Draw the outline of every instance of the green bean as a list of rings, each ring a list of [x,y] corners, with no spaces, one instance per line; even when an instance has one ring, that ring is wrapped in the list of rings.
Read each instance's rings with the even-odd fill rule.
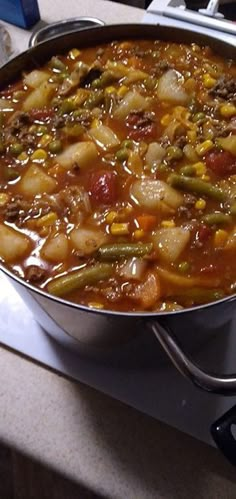
[[[167,159],[170,160],[181,159],[183,155],[183,151],[179,147],[175,146],[170,146],[166,148],[167,155]]]
[[[87,285],[91,285],[96,283],[102,280],[108,279],[112,274],[112,265],[108,264],[98,264],[91,267],[86,267],[80,270],[71,272],[66,275],[59,277],[57,277],[51,281],[49,283],[47,287],[49,293],[59,297],[62,297],[75,290],[83,288]]]
[[[100,78],[96,78],[91,84],[91,86],[93,89],[97,89],[102,87],[101,79]]]
[[[200,304],[212,302],[223,298],[225,295],[224,291],[220,289],[216,289],[196,288],[192,288],[190,289],[180,290],[179,293],[175,291],[175,295],[170,298],[175,299],[179,302],[183,301],[190,300],[196,305],[196,304]]]
[[[59,109],[59,114],[62,115],[70,113],[70,112],[75,110],[75,104],[72,100],[68,99],[63,100]]]
[[[53,154],[57,154],[57,153],[61,152],[62,148],[62,144],[60,140],[55,140],[51,142],[48,147],[50,152]]]
[[[107,261],[117,260],[121,259],[125,257],[142,257],[148,254],[150,254],[153,248],[153,243],[142,244],[144,243],[117,243],[115,244],[110,244],[101,246],[98,250],[98,254],[101,260],[109,260]]]
[[[232,219],[230,215],[220,212],[214,212],[216,213],[211,213],[204,216],[203,219],[204,223],[205,223],[208,225],[223,225],[232,223]]]
[[[51,68],[56,70],[60,72],[65,72],[67,68],[66,67],[66,66],[59,58],[54,56],[50,61],[49,65]]]
[[[86,101],[85,100],[84,107],[86,109],[92,109],[102,103],[104,99],[104,94],[103,90],[98,90],[94,92],[90,95]]]
[[[169,176],[168,181],[171,186],[175,187],[188,192],[192,192],[196,194],[204,195],[207,197],[214,199],[218,201],[223,201],[226,199],[226,195],[220,188],[213,185],[209,183],[196,178],[187,177],[183,175],[174,174],[174,173]]]
[[[180,174],[186,176],[195,176],[196,171],[194,167],[191,165],[187,165],[182,167],[181,167],[179,171]]]

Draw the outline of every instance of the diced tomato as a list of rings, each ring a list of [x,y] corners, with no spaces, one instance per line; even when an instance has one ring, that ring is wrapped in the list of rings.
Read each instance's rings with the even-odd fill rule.
[[[100,170],[92,173],[90,180],[90,184],[89,189],[92,201],[99,203],[108,205],[112,204],[116,201],[117,197],[117,177],[115,173],[111,171],[105,170]]]
[[[133,112],[135,113],[130,113],[126,120],[126,124],[127,126],[130,130],[128,136],[130,138],[136,141],[143,140],[146,138],[152,138],[152,139],[156,138],[157,132],[157,128],[156,123],[149,118],[145,118],[145,113],[143,113],[143,118],[141,113],[137,113]]]
[[[212,234],[212,229],[204,225],[203,225],[198,229],[196,237],[198,241],[202,243],[204,243],[209,239]]]
[[[155,226],[157,222],[157,220],[156,216],[147,214],[143,215],[141,215],[137,217],[137,220],[139,228],[145,231],[149,231],[153,229]]]
[[[30,111],[30,115],[33,121],[47,121],[47,119],[52,118],[55,114],[55,110],[52,108],[43,108],[41,109],[33,109]]]
[[[215,174],[221,177],[227,176],[236,173],[236,157],[233,156],[230,152],[224,151],[212,151],[207,154],[205,159],[207,168],[211,169]]]

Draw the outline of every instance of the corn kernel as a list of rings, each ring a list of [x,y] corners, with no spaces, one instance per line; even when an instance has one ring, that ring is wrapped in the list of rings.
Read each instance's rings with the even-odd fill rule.
[[[6,193],[0,193],[0,207],[2,207],[7,203],[9,199],[9,195]]]
[[[123,97],[128,91],[129,90],[127,86],[126,85],[122,85],[117,91],[117,95],[120,97]]]
[[[75,48],[71,50],[70,49],[69,55],[70,59],[75,60],[76,58],[80,56],[81,52],[81,51]]]
[[[29,156],[24,152],[23,152],[17,157],[17,161],[18,160],[25,163],[29,160]]]
[[[204,163],[202,162],[198,162],[194,164],[193,167],[195,170],[197,176],[201,176],[205,174],[206,172],[206,167]]]
[[[91,128],[96,128],[101,124],[100,120],[99,120],[96,118],[94,118],[91,124]]]
[[[196,142],[197,135],[195,130],[189,130],[187,133],[187,135],[189,142],[194,143]]]
[[[49,213],[43,216],[38,219],[37,218],[36,225],[38,227],[47,227],[53,224],[57,219],[57,214],[54,212],[49,212]]]
[[[216,79],[211,76],[211,75],[207,73],[208,74],[204,74],[202,80],[203,78],[203,83],[205,88],[209,89],[213,87],[215,85],[216,81]]]
[[[46,134],[44,135],[40,138],[40,139],[38,143],[38,147],[44,147],[48,145],[52,140],[53,139],[51,135],[47,134]]]
[[[106,216],[106,221],[108,224],[112,224],[117,217],[118,213],[114,211],[110,211]]]
[[[220,107],[220,112],[221,116],[225,118],[229,118],[235,115],[236,115],[236,107],[232,104],[228,103]]]
[[[175,222],[172,220],[164,220],[161,222],[161,226],[164,228],[174,228],[175,226]]]
[[[204,210],[206,206],[206,201],[203,199],[201,198],[197,200],[195,204],[195,208],[198,210]]]
[[[111,228],[110,226],[110,231],[112,235],[120,236],[129,234],[129,224],[127,223],[112,223]]]
[[[161,125],[166,126],[170,123],[171,119],[171,118],[170,114],[167,114],[163,115],[160,121],[161,121]]]
[[[195,149],[197,153],[199,156],[203,156],[210,150],[214,147],[214,145],[212,141],[208,139],[201,143],[197,145]]]
[[[228,234],[227,231],[223,230],[224,229],[220,229],[216,231],[214,235],[214,243],[215,247],[220,248],[224,247],[228,238]]]
[[[97,302],[89,302],[88,305],[90,308],[103,309],[104,307],[105,306],[101,303]]]
[[[43,149],[37,149],[31,156],[31,160],[35,162],[41,163],[45,161],[47,158],[47,152]]]
[[[109,86],[105,88],[105,94],[111,94],[116,92],[116,88],[113,86]]]
[[[142,229],[138,229],[134,231],[133,235],[134,239],[139,240],[143,238],[145,233],[144,234],[144,230]]]

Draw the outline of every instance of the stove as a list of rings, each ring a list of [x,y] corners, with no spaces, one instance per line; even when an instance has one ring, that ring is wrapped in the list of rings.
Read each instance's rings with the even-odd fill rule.
[[[38,324],[7,278],[1,272],[0,277],[1,296],[0,301],[0,343],[52,369],[65,376],[84,383],[184,432],[213,445],[209,430],[211,423],[217,419],[236,403],[236,397],[225,397],[202,392],[182,377],[170,363],[153,335],[146,329],[127,343],[115,348],[111,351],[100,351],[99,355],[84,355],[65,348],[50,337]],[[198,12],[188,9],[182,0],[154,0],[149,6],[143,18],[143,22],[148,23],[179,27],[205,33],[229,41],[232,45],[236,46],[236,24],[218,15],[219,5],[218,0],[210,0],[207,8]],[[197,363],[204,368],[221,373],[234,373],[236,361],[236,337],[235,333],[236,315],[234,320],[202,343],[202,347],[191,353]],[[228,7],[227,12],[231,12],[228,2],[221,2]],[[201,332],[195,331],[196,336]],[[83,328],[83,323],[79,327]]]

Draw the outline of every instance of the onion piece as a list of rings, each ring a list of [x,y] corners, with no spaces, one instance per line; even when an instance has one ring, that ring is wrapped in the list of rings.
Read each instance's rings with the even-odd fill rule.
[[[126,263],[122,265],[120,269],[120,273],[125,279],[130,280],[141,280],[144,272],[147,266],[147,262],[143,259],[137,258],[138,257],[134,257],[130,259],[126,262]]]
[[[183,76],[177,71],[173,69],[170,69],[160,77],[157,91],[157,95],[160,101],[167,101],[184,105],[189,103],[190,97],[186,92],[183,86],[184,80]]]

